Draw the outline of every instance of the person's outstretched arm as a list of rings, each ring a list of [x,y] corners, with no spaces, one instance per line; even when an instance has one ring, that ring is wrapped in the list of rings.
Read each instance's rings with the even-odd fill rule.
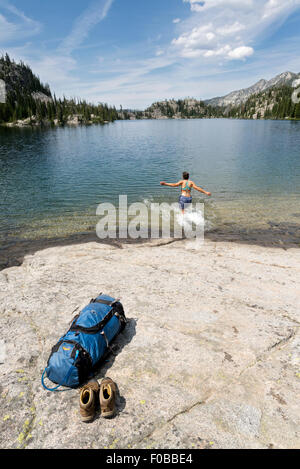
[[[209,196],[211,196],[211,193],[206,191],[203,189],[199,187],[194,183],[192,183],[192,187],[196,190]]]
[[[182,181],[180,181],[177,183],[167,183],[163,181],[164,182],[160,182],[160,185],[164,186],[175,187],[179,187],[182,183]]]

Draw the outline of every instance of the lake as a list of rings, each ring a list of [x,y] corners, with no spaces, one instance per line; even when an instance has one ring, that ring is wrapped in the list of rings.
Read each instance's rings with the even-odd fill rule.
[[[118,203],[118,194],[128,194],[128,202],[177,202],[179,190],[160,186],[159,181],[176,182],[182,177],[182,171],[189,171],[191,180],[213,194],[211,198],[194,191],[194,201],[204,202],[207,234],[222,239],[277,243],[300,242],[300,122],[286,121],[256,121],[220,119],[164,120],[120,121],[103,126],[69,127],[45,129],[25,129],[0,128],[0,241],[2,251],[25,240],[29,242],[36,240],[66,238],[74,234],[94,232],[97,221],[96,208],[100,202]]]

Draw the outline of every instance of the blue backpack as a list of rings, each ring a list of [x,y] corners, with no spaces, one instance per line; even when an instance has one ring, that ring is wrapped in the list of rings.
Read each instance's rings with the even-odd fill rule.
[[[92,373],[100,364],[111,349],[110,344],[117,335],[125,328],[126,320],[122,304],[118,300],[102,294],[92,301],[75,317],[69,330],[52,349],[47,365],[42,376],[42,385],[46,390],[55,391],[61,386],[75,388],[81,385],[88,380]],[[54,388],[49,388],[44,384],[45,374],[53,382],[59,385]]]

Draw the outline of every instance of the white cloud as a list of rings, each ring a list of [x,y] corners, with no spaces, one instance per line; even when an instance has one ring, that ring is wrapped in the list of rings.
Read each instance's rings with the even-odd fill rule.
[[[14,23],[8,22],[6,18],[2,15],[0,13],[0,42],[2,43],[7,42],[13,39],[14,39],[15,36],[17,32],[18,28]]]
[[[38,40],[36,43],[22,42],[22,46],[5,49],[13,58],[27,62],[44,82],[49,82],[52,90],[57,96],[80,97],[95,102],[103,101],[119,106],[143,109],[154,101],[169,98],[183,98],[188,95],[204,99],[219,95],[223,95],[233,90],[249,86],[261,78],[270,78],[285,70],[300,71],[300,65],[298,37],[292,44],[290,39],[269,45],[269,49],[262,48],[254,55],[254,50],[262,35],[271,26],[273,32],[278,24],[299,5],[300,1],[251,0],[208,0],[204,3],[197,0],[190,0],[191,11],[189,19],[174,22],[174,29],[177,35],[171,43],[162,43],[164,36],[156,35],[155,40],[141,42],[127,48],[125,44],[115,44],[114,49],[98,49],[89,67],[82,67],[78,57],[74,58],[71,53],[77,48],[93,47],[86,39],[93,28],[105,18],[112,4],[112,0],[98,0],[90,4],[74,22],[71,31],[67,32],[58,49],[43,49]],[[15,34],[17,24],[29,25],[22,17],[22,13],[18,11],[19,16],[15,14],[16,21],[4,13],[0,19],[0,54],[1,52],[1,33],[6,32],[6,36]],[[233,62],[233,66],[227,67],[228,60]],[[245,60],[252,55],[252,61]]]
[[[208,24],[203,26],[193,28],[191,32],[186,33],[182,34],[179,38],[173,40],[172,43],[173,45],[178,46],[183,50],[183,57],[188,52],[195,50],[199,51],[202,50],[204,51],[210,47],[211,42],[215,39],[216,35],[212,32],[213,26],[212,22]]]
[[[99,23],[105,19],[114,1],[115,0],[97,0],[90,4],[74,22],[71,32],[65,38],[54,52],[50,54],[40,55],[37,59],[33,58],[29,61],[32,67],[39,75],[43,80],[53,84],[55,90],[59,96],[66,94],[73,97],[78,97],[81,88],[86,86],[78,76],[78,63],[72,56],[72,52],[78,48],[88,36],[89,32]],[[97,60],[100,65],[105,59],[101,55]]]
[[[16,47],[12,48],[6,47],[4,51],[0,44],[0,53],[8,51],[15,60],[22,60],[30,65],[34,72],[40,76],[42,81],[50,83],[52,89],[59,97],[65,94],[69,96],[76,96],[80,95],[80,90],[87,85],[80,80],[78,73],[78,63],[71,55],[74,50],[80,46],[87,37],[92,28],[105,18],[114,0],[98,0],[90,4],[79,17],[75,20],[71,31],[61,43],[57,49],[45,53],[41,52],[40,47],[36,48],[30,42],[18,48]],[[7,22],[6,18],[0,15],[0,42],[2,37],[2,31],[5,31],[5,37],[15,39],[15,36],[18,32],[18,25]],[[0,0],[0,7],[3,6],[12,13],[22,19],[25,24],[32,25],[32,21],[21,12],[11,5],[8,5],[4,0]],[[104,58],[99,56],[98,63],[103,62]]]
[[[8,43],[23,39],[35,35],[41,31],[41,24],[38,22],[28,17],[21,11],[9,3],[4,0],[0,0],[0,45],[3,46]],[[13,19],[8,20],[6,16],[2,13],[9,12]]]
[[[202,0],[182,0],[186,3],[191,3],[191,11],[204,11],[212,8],[221,7],[221,8],[226,7],[234,8],[238,7],[239,9],[243,8],[244,9],[251,9],[254,5],[255,0]]]
[[[268,0],[265,4],[264,9],[264,13],[263,17],[264,19],[268,19],[274,17],[280,17],[282,14],[285,19],[287,15],[288,15],[296,8],[298,7],[300,3],[299,0]]]
[[[173,23],[176,24],[180,23],[181,20],[178,18],[177,18],[173,20]]]
[[[55,83],[57,89],[62,90],[62,95],[65,91],[66,87],[66,83],[74,81],[74,77],[72,77],[72,73],[76,68],[77,64],[75,60],[69,56],[63,56],[54,54],[52,55],[46,55],[36,60],[31,60],[31,65],[34,71],[46,81],[51,83]]]
[[[240,24],[237,20],[236,22],[232,24],[228,24],[224,26],[222,26],[217,29],[217,33],[223,36],[225,36],[235,34],[246,29],[246,26],[242,24]]]
[[[183,0],[185,4],[189,2],[192,14],[189,20],[183,22],[181,26],[182,32],[179,37],[175,38],[172,43],[178,55],[184,58],[206,58],[221,57],[227,60],[244,60],[254,54],[254,43],[261,35],[266,34],[270,26],[274,28],[281,23],[296,9],[300,7],[300,0],[202,0]]]
[[[228,56],[233,59],[237,60],[238,59],[243,59],[252,55],[253,55],[254,51],[255,50],[251,47],[247,47],[243,46],[241,47],[235,48],[235,49],[228,52]]]
[[[68,36],[64,40],[61,45],[59,49],[65,53],[69,54],[79,46],[87,37],[92,28],[96,26],[100,22],[104,20],[108,13],[111,7],[114,0],[97,0],[96,2],[92,3],[74,23],[72,30]]]

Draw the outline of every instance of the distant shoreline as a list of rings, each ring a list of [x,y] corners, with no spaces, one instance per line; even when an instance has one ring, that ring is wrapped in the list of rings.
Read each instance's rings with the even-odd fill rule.
[[[117,119],[111,122],[107,121],[101,122],[92,122],[81,123],[67,122],[63,124],[59,123],[44,122],[38,123],[27,123],[28,118],[23,121],[0,123],[0,127],[7,128],[56,128],[71,127],[69,128],[83,127],[95,125],[104,125],[111,124],[115,122],[140,121],[150,121],[152,120],[163,121],[198,120],[219,120],[262,121],[293,121],[298,122],[300,119],[298,118],[290,118],[288,117],[280,119],[272,118],[264,118],[256,119],[244,117],[193,117],[171,118],[165,117],[159,118],[153,118],[133,119]]]

